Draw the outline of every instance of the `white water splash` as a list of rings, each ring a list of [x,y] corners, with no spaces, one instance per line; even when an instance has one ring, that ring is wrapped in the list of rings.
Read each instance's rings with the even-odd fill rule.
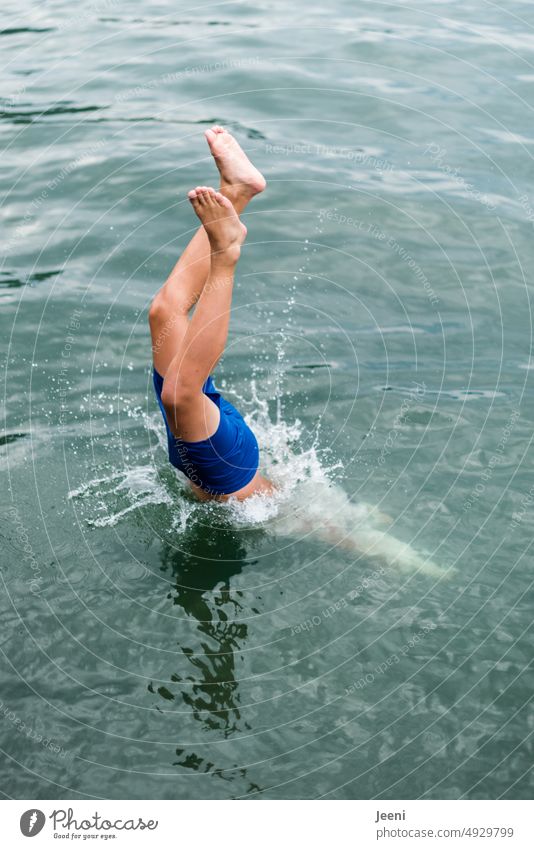
[[[147,431],[156,435],[157,444],[148,463],[97,477],[69,492],[69,499],[90,499],[99,516],[86,518],[89,525],[100,528],[114,526],[125,517],[150,505],[160,505],[170,512],[166,525],[177,535],[184,535],[197,521],[206,522],[206,511],[216,510],[219,517],[241,528],[260,528],[272,536],[296,539],[318,538],[334,547],[381,559],[392,566],[439,576],[445,573],[431,559],[385,531],[383,527],[393,521],[375,506],[362,502],[352,502],[340,485],[335,482],[336,475],[343,467],[340,462],[328,462],[326,452],[319,450],[317,433],[306,433],[300,420],[285,423],[279,403],[276,410],[276,421],[271,420],[267,401],[259,397],[254,380],[251,384],[251,397],[239,400],[239,406],[250,411],[244,416],[258,438],[262,462],[262,471],[277,487],[275,496],[255,495],[241,502],[233,499],[225,503],[201,503],[192,499],[186,478],[168,465],[166,436],[160,417],[138,413]]]
[[[310,448],[301,451],[303,428],[298,420],[290,425],[283,421],[279,407],[275,424],[269,417],[267,402],[258,397],[255,384],[252,383],[253,412],[245,417],[258,439],[262,461],[262,472],[278,487],[275,496],[255,495],[243,501],[232,500],[222,506],[235,524],[248,527],[261,526],[273,535],[301,539],[308,536],[318,538],[334,546],[366,556],[378,558],[393,566],[411,571],[420,571],[440,578],[446,573],[431,558],[417,551],[409,543],[403,542],[384,530],[384,526],[391,524],[392,519],[374,505],[363,502],[352,502],[340,485],[334,482],[335,473],[344,467],[340,462],[328,464],[318,448],[316,434]]]
[[[68,499],[92,498],[96,500],[97,508],[105,515],[87,518],[87,524],[96,527],[110,527],[115,525],[125,516],[145,506],[162,504],[173,505],[173,499],[156,474],[153,466],[145,465],[114,472],[106,476],[97,477],[68,493]],[[125,498],[128,505],[114,512],[110,509],[114,496],[118,496],[119,503]]]

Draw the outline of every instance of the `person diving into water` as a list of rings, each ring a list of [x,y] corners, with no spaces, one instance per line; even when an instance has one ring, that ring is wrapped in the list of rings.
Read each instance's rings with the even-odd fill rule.
[[[188,478],[195,495],[202,500],[226,500],[231,497],[242,500],[252,495],[272,493],[274,485],[259,473],[259,452],[257,440],[239,412],[215,389],[211,373],[224,351],[228,333],[235,270],[247,231],[239,216],[253,197],[265,189],[265,180],[230,133],[216,125],[204,133],[220,173],[220,190],[200,185],[187,194],[201,225],[181,256],[164,285],[155,296],[149,311],[149,320],[152,342],[154,387],[167,430],[169,461]],[[190,319],[188,314],[194,305],[196,309]]]
[[[201,500],[227,501],[274,495],[278,488],[260,473],[258,441],[241,415],[216,389],[211,374],[224,351],[228,333],[235,270],[247,231],[239,216],[253,197],[265,189],[266,181],[230,133],[220,126],[213,126],[205,135],[220,174],[219,190],[201,185],[189,191],[188,197],[201,224],[151,304],[148,312],[152,343],[154,387],[167,432],[169,461],[186,476],[195,495]],[[347,521],[314,513],[314,503],[301,505],[278,523],[279,532],[297,536],[310,533],[337,547],[442,577],[443,571],[427,557],[414,550],[411,545],[376,527],[389,519],[372,505],[351,505],[344,493],[331,491],[341,502],[339,513],[348,512]]]

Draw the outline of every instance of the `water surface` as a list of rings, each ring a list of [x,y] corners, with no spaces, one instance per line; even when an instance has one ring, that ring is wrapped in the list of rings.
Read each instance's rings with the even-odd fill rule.
[[[1,44],[2,254],[0,297],[5,352],[5,424],[0,457],[3,470],[1,716],[3,794],[15,798],[530,798],[532,791],[532,489],[531,281],[534,264],[533,80],[534,38],[532,8],[525,2],[390,3],[337,0],[332,7],[244,3],[94,2],[75,10],[63,0],[45,5],[26,2],[3,4]],[[266,467],[284,493],[275,504],[252,503],[241,509],[194,504],[165,459],[161,423],[151,387],[146,308],[196,226],[185,192],[216,177],[202,133],[213,122],[225,123],[264,172],[270,187],[244,213],[249,235],[239,268],[229,345],[215,379],[258,431]]]

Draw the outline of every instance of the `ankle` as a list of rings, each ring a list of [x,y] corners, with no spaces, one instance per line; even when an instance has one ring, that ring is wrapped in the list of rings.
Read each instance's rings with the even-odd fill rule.
[[[221,249],[212,248],[211,255],[211,265],[212,271],[215,269],[227,271],[235,267],[239,259],[241,251],[241,246],[236,243]]]
[[[222,194],[231,201],[234,207],[239,214],[257,193],[248,186],[244,184],[242,186],[230,185],[226,185],[222,184],[219,189]]]

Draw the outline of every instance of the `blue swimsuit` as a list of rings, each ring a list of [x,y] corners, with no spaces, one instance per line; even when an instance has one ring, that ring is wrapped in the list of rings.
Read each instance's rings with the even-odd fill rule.
[[[186,442],[173,435],[170,429],[161,399],[163,378],[154,368],[153,377],[155,391],[167,430],[169,459],[172,465],[181,471],[194,483],[210,494],[216,495],[233,493],[247,485],[256,474],[259,463],[259,450],[256,438],[238,411],[216,390],[211,376],[207,378],[202,390],[220,409],[220,421],[216,432],[209,438],[194,442]]]

